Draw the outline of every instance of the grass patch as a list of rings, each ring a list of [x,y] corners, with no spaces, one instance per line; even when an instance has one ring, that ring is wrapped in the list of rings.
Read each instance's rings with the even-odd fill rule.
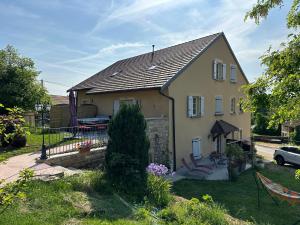
[[[0,224],[16,224],[20,225],[27,224],[35,225],[44,224],[76,224],[77,222],[80,224],[89,223],[89,220],[113,221],[126,218],[131,215],[131,210],[121,202],[118,198],[111,194],[109,194],[110,189],[105,182],[98,183],[99,180],[104,180],[101,172],[87,172],[87,173],[50,182],[37,181],[33,181],[28,185],[27,192],[27,199],[24,201],[11,207],[0,216]]]
[[[243,224],[241,223],[233,223],[234,219],[229,217],[226,213],[226,209],[219,205],[212,202],[199,201],[198,199],[186,200],[182,198],[176,197],[172,203],[165,208],[160,210],[153,208],[147,204],[137,204],[134,211],[132,207],[128,207],[118,196],[114,194],[110,186],[105,179],[103,173],[90,171],[82,174],[64,178],[60,180],[47,182],[39,181],[34,181],[30,182],[27,188],[27,199],[19,202],[5,211],[0,217],[0,224],[33,225],[38,225],[42,224],[85,225],[122,224],[126,225],[133,224],[143,225],[154,224],[195,224],[216,225]],[[134,203],[130,202],[131,206]]]
[[[4,161],[11,157],[27,153],[37,152],[40,151],[42,144],[43,136],[41,132],[32,132],[31,134],[27,136],[27,143],[25,147],[21,148],[13,148],[1,149],[0,147],[0,162]],[[51,146],[54,147],[62,144],[66,145],[71,144],[76,145],[74,144],[85,139],[81,138],[83,139],[69,140],[65,140],[64,137],[64,133],[58,134],[60,133],[46,133],[45,136],[45,144],[48,145],[51,143]]]
[[[0,162],[3,161],[4,161],[11,157],[22,154],[34,152],[38,151],[41,149],[42,141],[42,134],[38,133],[31,133],[27,138],[27,146],[23,147],[24,148],[6,149],[2,149],[2,151],[0,147]]]
[[[247,171],[241,175],[236,182],[218,181],[207,181],[183,180],[176,182],[173,189],[176,194],[188,199],[192,197],[200,198],[205,194],[211,195],[215,201],[223,205],[228,210],[230,215],[234,217],[263,224],[272,224],[277,225],[288,224],[292,224],[300,219],[299,213],[300,209],[300,205],[291,206],[285,202],[281,202],[279,207],[275,205],[270,197],[263,191],[261,191],[261,207],[258,211],[257,204],[257,190],[252,171]],[[294,179],[294,170],[283,167],[278,167],[275,165],[270,165],[265,169],[260,172],[274,181],[279,183],[293,190],[300,192],[300,183]]]

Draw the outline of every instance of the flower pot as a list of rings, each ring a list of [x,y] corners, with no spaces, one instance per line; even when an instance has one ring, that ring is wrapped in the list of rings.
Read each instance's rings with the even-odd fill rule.
[[[90,152],[91,149],[89,148],[79,148],[79,153],[81,154],[85,154],[89,152]]]
[[[260,169],[264,169],[265,165],[264,162],[260,161],[256,163],[256,166]]]
[[[239,164],[239,172],[241,172],[245,171],[246,167],[246,162],[245,161],[241,161]]]
[[[228,171],[229,179],[232,181],[236,181],[238,177],[238,176],[240,173],[240,169],[238,165],[236,164],[232,164],[228,167]]]

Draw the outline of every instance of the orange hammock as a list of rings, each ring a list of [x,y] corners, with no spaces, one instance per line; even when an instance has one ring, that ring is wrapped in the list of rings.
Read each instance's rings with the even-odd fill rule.
[[[300,203],[300,193],[298,192],[292,191],[285,187],[277,183],[276,183],[269,179],[264,176],[258,172],[256,172],[257,176],[260,180],[261,182],[266,188],[269,193],[274,195],[281,199],[282,199],[294,204],[296,203]]]

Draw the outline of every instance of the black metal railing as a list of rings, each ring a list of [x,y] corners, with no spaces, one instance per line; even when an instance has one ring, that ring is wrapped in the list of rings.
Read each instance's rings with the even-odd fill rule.
[[[93,148],[103,147],[107,145],[108,139],[107,130],[105,125],[90,125],[88,126],[65,127],[59,128],[44,128],[44,132],[45,140],[45,144],[47,152],[48,157],[59,154],[62,154],[70,152],[78,151],[80,147],[87,144]]]

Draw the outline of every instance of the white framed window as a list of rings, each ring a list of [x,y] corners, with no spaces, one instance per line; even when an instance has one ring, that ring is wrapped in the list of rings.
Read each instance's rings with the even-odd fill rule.
[[[131,105],[136,104],[137,101],[134,99],[121,99],[119,100],[120,104],[121,105],[125,105],[123,104],[127,105]]]
[[[202,96],[188,96],[187,101],[187,113],[188,117],[192,118],[193,117],[197,117],[204,116],[204,97]]]
[[[223,97],[221,96],[216,96],[215,99],[215,114],[218,115],[222,115],[223,113]]]
[[[120,107],[120,103],[119,100],[114,100],[113,105],[113,113],[114,115],[118,113],[116,112],[118,112]]]
[[[202,149],[201,143],[201,139],[199,138],[196,138],[192,139],[192,153],[194,158],[196,159],[200,159],[201,157],[201,149],[202,151],[201,147]]]
[[[90,99],[86,98],[81,100],[81,104],[90,104]]]
[[[230,67],[230,80],[232,83],[236,83],[237,81],[237,66],[233,64],[231,64]]]
[[[217,59],[216,58],[213,62],[213,79],[218,80],[226,80],[226,64],[223,64],[223,62],[221,60]]]
[[[230,100],[230,112],[231,114],[235,114],[236,112],[236,98],[234,97],[233,96]]]
[[[239,113],[243,113],[244,112],[243,107],[243,98],[240,98],[239,101]]]
[[[130,105],[137,104],[141,105],[141,101],[139,100],[137,100],[133,98],[120,98],[122,99],[118,99],[114,100],[113,107],[113,114],[115,114],[119,111],[120,107],[120,106],[125,105]]]

